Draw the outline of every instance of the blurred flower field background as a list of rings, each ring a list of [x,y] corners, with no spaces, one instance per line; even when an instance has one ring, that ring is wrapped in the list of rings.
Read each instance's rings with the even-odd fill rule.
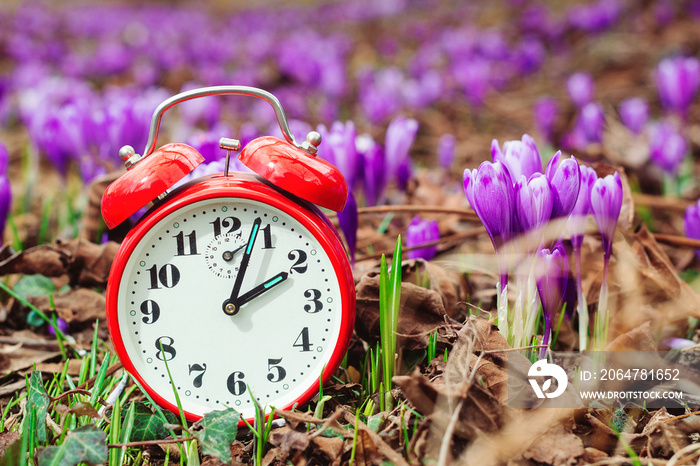
[[[526,346],[542,357],[551,350],[683,350],[691,361],[699,353],[700,276],[700,0],[601,0],[589,2],[526,0],[479,2],[404,0],[309,2],[156,2],[4,2],[0,8],[0,259],[0,464],[253,464],[257,459],[263,464],[695,464],[700,454],[698,399],[669,410],[606,404],[585,410],[517,410],[507,406],[505,351]],[[324,137],[318,154],[340,168],[352,191],[344,212],[328,215],[341,231],[353,264],[358,302],[355,334],[346,359],[322,397],[292,413],[275,413],[286,425],[250,432],[231,422],[218,432],[203,424],[187,425],[160,411],[124,373],[111,349],[105,321],[104,289],[111,261],[132,221],[108,232],[99,214],[99,200],[107,184],[123,170],[118,149],[127,144],[143,153],[153,110],[165,99],[184,90],[227,84],[254,86],[271,92],[279,98],[298,141],[313,129]],[[236,137],[244,144],[261,135],[281,135],[270,105],[255,99],[227,96],[186,102],[166,114],[159,142],[186,142],[206,158],[189,178],[222,171],[226,153],[217,146],[220,137]],[[394,381],[381,385],[379,285],[380,256],[392,256],[399,236],[403,251]]]

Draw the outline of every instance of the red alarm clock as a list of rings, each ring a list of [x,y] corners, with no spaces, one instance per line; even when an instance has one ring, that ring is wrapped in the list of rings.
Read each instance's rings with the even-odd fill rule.
[[[355,289],[348,257],[336,230],[318,207],[341,211],[349,193],[344,178],[335,167],[314,155],[321,136],[312,131],[304,144],[296,144],[279,101],[267,91],[243,86],[218,86],[188,91],[166,100],[154,111],[148,142],[142,158],[127,146],[119,152],[129,170],[107,188],[102,200],[102,214],[109,229],[117,226],[151,201],[155,204],[126,236],[115,258],[107,285],[107,318],[112,341],[124,368],[135,377],[156,403],[174,412],[178,411],[166,363],[188,420],[197,420],[207,412],[232,407],[249,420],[255,416],[253,397],[263,405],[283,409],[309,401],[318,391],[321,375],[327,383],[344,356],[353,330],[355,311]],[[242,149],[239,159],[257,175],[228,171],[230,151],[239,149],[238,140],[222,139],[220,146],[228,151],[225,172],[196,179],[170,192],[166,191],[204,160],[194,148],[178,142],[155,149],[162,114],[175,104],[194,98],[225,94],[247,95],[262,98],[273,106],[285,140],[268,136],[253,140]]]

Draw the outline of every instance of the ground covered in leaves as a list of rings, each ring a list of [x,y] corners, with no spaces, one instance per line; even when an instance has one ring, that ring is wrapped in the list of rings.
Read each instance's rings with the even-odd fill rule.
[[[680,15],[662,28],[636,26],[604,35],[566,35],[570,53],[547,62],[542,71],[487,95],[477,111],[460,99],[413,114],[421,126],[411,154],[417,168],[404,191],[392,187],[386,205],[360,208],[355,274],[357,313],[355,332],[346,362],[323,392],[326,397],[292,412],[274,412],[277,420],[260,438],[242,425],[234,412],[225,411],[184,427],[178,416],[158,410],[124,373],[111,348],[105,320],[104,287],[123,232],[111,232],[111,240],[99,245],[91,241],[103,227],[96,207],[109,177],[76,189],[85,202],[77,232],[60,232],[46,242],[46,228],[58,228],[58,220],[42,215],[54,192],[75,187],[75,177],[63,181],[43,159],[35,168],[42,180],[28,209],[14,218],[15,237],[9,229],[0,256],[0,274],[3,278],[0,337],[0,464],[20,464],[28,450],[42,464],[104,463],[117,464],[252,464],[259,453],[263,464],[461,464],[564,465],[587,464],[695,464],[700,454],[700,399],[685,400],[674,408],[653,409],[638,405],[605,405],[584,409],[517,409],[508,407],[508,364],[521,364],[526,373],[529,362],[511,349],[494,324],[496,297],[496,265],[491,243],[476,214],[469,208],[462,187],[462,171],[490,158],[491,139],[515,140],[525,133],[536,134],[531,110],[535,95],[554,94],[563,107],[554,126],[553,142],[571,127],[575,112],[562,85],[551,84],[585,68],[595,79],[598,98],[611,107],[624,97],[640,94],[655,100],[649,76],[658,59],[679,48],[697,56],[700,46],[700,22]],[[610,273],[610,338],[607,351],[652,351],[663,349],[665,339],[680,337],[699,342],[700,297],[695,248],[700,245],[683,237],[681,218],[686,207],[700,195],[700,187],[691,177],[681,197],[664,197],[658,171],[631,155],[634,139],[610,111],[607,115],[604,139],[575,154],[603,176],[617,170],[623,177],[624,196]],[[382,411],[370,380],[371,352],[379,338],[379,256],[393,252],[394,242],[415,215],[439,220],[440,236],[435,260],[405,260],[402,265],[401,305],[398,325],[399,373],[394,379],[394,409]],[[602,277],[601,237],[593,232],[585,237],[583,285],[590,308],[595,310]],[[25,131],[13,129],[2,131],[11,149],[10,173],[18,181],[12,190],[24,193],[37,176],[27,176],[23,149],[28,143]],[[687,118],[693,174],[699,174],[700,102],[696,98]],[[435,148],[442,133],[451,132],[458,142],[455,161],[449,169],[437,166]],[[677,363],[688,380],[699,383],[700,346],[687,348]],[[564,317],[554,349],[564,351],[579,347],[574,320]],[[373,60],[375,48],[368,31],[360,31],[355,60]],[[67,339],[51,336],[39,313],[62,319],[68,324]],[[107,398],[123,380],[126,390],[114,401]],[[491,11],[481,21],[497,24],[500,15]],[[363,129],[379,136],[385,129],[369,126]],[[381,28],[401,28],[398,20]]]

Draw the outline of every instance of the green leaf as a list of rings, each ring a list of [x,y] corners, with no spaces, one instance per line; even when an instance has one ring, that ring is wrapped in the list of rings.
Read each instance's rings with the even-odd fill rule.
[[[105,432],[93,425],[84,425],[67,434],[63,444],[59,446],[46,447],[40,450],[38,456],[38,462],[39,466],[74,466],[81,462],[101,464],[107,461],[108,457],[108,451]]]
[[[38,275],[25,275],[17,282],[13,288],[15,292],[26,298],[29,296],[48,295],[56,292],[55,286],[51,279],[43,275],[36,274]]]
[[[173,424],[177,424],[178,420],[173,414],[168,411],[164,411],[165,417],[168,419],[164,420],[159,416],[154,414],[148,406],[142,402],[135,402],[133,418],[133,425],[130,440],[132,442],[136,442],[152,440],[159,440],[169,436],[169,432],[165,425],[166,423]]]
[[[196,433],[195,436],[200,442],[203,454],[212,456],[227,464],[231,462],[230,447],[236,437],[241,415],[235,409],[229,408],[221,411],[213,411],[206,414],[197,424],[202,426],[202,430]]]
[[[40,442],[47,442],[47,434],[46,417],[50,399],[43,385],[42,376],[41,372],[36,370],[31,373],[29,380],[29,385],[27,391],[27,412],[33,408],[36,410],[36,418],[37,422],[36,431],[36,439]]]

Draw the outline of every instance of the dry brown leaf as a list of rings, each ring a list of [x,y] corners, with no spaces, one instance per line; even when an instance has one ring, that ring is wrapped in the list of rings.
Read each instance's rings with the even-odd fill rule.
[[[288,427],[284,427],[274,430],[270,433],[269,442],[273,445],[280,448],[283,451],[288,453],[296,451],[304,451],[309,445],[309,437],[307,433],[298,432]]]
[[[74,239],[67,241],[58,240],[52,245],[41,245],[19,252],[11,254],[7,245],[0,254],[3,259],[0,263],[0,275],[15,274],[40,274],[49,277],[58,277],[67,275],[72,286],[105,287],[113,259],[119,247],[118,243],[110,242],[100,245],[81,239]]]
[[[93,322],[98,319],[103,322],[106,317],[106,301],[103,295],[89,288],[75,288],[64,292],[52,295],[54,308],[59,317],[69,323],[80,323]],[[29,301],[38,308],[45,311],[51,310],[51,304],[49,296],[45,295],[29,297]]]
[[[690,439],[689,434],[700,432],[700,416],[696,415],[681,417],[671,416],[664,407],[655,412],[641,433],[647,436],[647,451],[650,456],[655,457],[670,458],[675,453],[694,442]]]
[[[407,350],[426,348],[430,333],[444,324],[445,316],[457,318],[462,314],[456,303],[466,299],[466,282],[458,275],[449,273],[440,267],[421,260],[415,261],[403,261],[402,268],[401,300],[399,314],[397,346]],[[379,273],[377,268],[365,274],[356,286],[357,304],[357,312],[356,329],[360,337],[368,341],[379,340]],[[430,280],[430,290],[407,281],[414,277],[418,270],[422,270],[421,274],[427,274]]]
[[[580,438],[572,433],[570,426],[566,426],[559,424],[547,431],[524,452],[523,457],[541,464],[557,466],[563,466],[574,465],[578,463],[578,458],[585,454],[583,443]]]
[[[365,429],[359,429],[357,435],[355,457],[355,464],[358,466],[371,466],[377,464],[381,464],[380,457],[378,453],[377,448],[369,434]]]
[[[651,327],[650,322],[646,322],[638,327],[632,329],[625,333],[620,335],[605,346],[605,351],[657,351],[657,344],[651,334]]]

